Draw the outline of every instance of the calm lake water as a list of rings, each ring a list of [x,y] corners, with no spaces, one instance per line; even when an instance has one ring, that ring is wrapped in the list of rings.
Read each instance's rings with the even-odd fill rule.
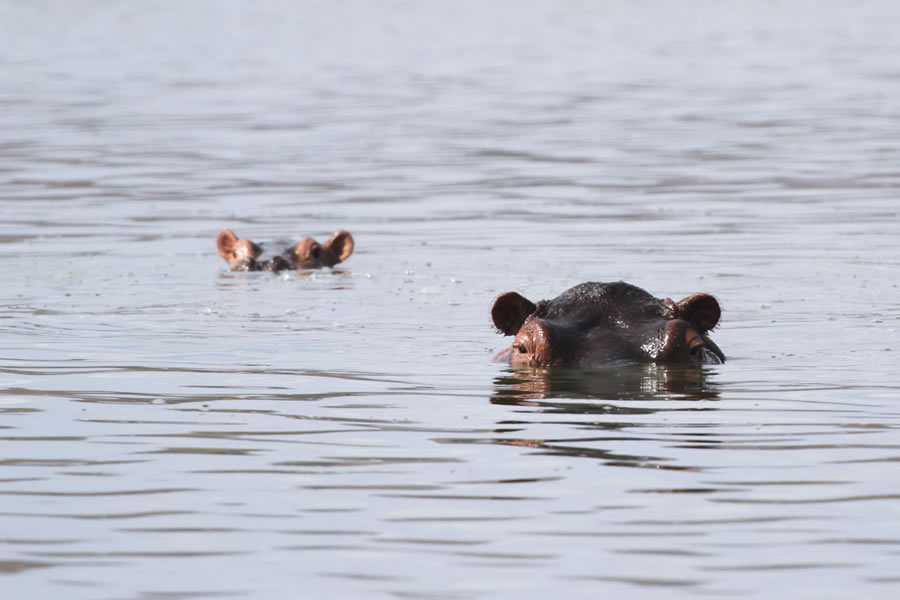
[[[900,8],[897,2],[275,2],[0,2],[0,587],[4,597],[81,599],[312,598],[464,599],[705,597],[894,598],[900,590]],[[627,280],[661,297],[712,292],[724,307],[723,321],[712,337],[730,358],[725,365],[700,369],[639,367],[580,372],[516,372],[489,359],[509,343],[489,323],[491,299],[511,289],[538,300],[588,281]],[[231,274],[215,252],[215,236],[223,226],[261,242],[354,231],[357,253],[335,271]]]

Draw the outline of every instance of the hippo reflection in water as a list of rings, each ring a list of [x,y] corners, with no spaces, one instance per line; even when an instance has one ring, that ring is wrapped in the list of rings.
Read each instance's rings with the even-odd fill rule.
[[[624,282],[608,283],[587,282],[573,287],[554,299],[534,303],[515,292],[503,293],[495,299],[491,312],[493,323],[501,333],[516,336],[511,346],[497,355],[494,360],[506,360],[513,366],[590,368],[619,363],[664,363],[694,365],[721,364],[726,358],[707,334],[717,325],[721,313],[719,304],[712,295],[700,293],[694,294],[678,302],[656,298],[640,288]]]
[[[263,248],[249,239],[240,239],[231,229],[224,229],[217,235],[217,247],[219,255],[228,263],[231,271],[279,271],[287,269],[314,269],[324,267],[332,267],[344,261],[353,253],[354,241],[350,232],[339,228],[324,245],[308,237],[301,241],[288,247],[280,254],[267,259],[263,258]]]

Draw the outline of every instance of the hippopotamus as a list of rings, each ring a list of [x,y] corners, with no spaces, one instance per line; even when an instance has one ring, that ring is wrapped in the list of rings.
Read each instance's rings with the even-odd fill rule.
[[[513,291],[501,294],[494,301],[491,311],[493,323],[502,334],[516,336],[511,346],[497,355],[495,361],[507,360],[511,366],[592,368],[624,363],[664,363],[690,365],[721,364],[726,357],[707,335],[720,320],[721,311],[717,300],[709,294],[697,293],[676,302],[668,298],[658,299],[639,287],[623,282],[606,283],[586,282],[571,288],[552,300],[542,300],[535,303]]]
[[[332,267],[344,261],[353,253],[354,241],[351,233],[343,229],[337,230],[325,244],[321,244],[312,238],[308,237],[299,242],[284,249],[283,253],[262,260],[263,248],[249,239],[240,239],[231,229],[224,229],[217,235],[217,246],[219,255],[228,263],[231,271],[280,271],[286,269],[314,269],[324,267]]]

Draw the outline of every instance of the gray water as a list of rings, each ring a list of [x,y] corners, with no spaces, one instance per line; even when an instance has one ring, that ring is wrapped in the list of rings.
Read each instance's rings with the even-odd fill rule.
[[[900,292],[900,4],[893,2],[272,2],[1,2],[0,9],[0,586],[5,598],[132,599],[259,598],[596,598],[693,597],[894,598],[900,589]],[[588,281],[627,280],[662,298],[712,292],[725,311],[713,338],[729,357],[727,364],[695,370],[639,367],[581,372],[516,372],[489,359],[509,343],[489,323],[491,300],[508,289],[538,300]],[[353,231],[357,252],[335,271],[228,274],[213,241],[223,226],[260,242]]]

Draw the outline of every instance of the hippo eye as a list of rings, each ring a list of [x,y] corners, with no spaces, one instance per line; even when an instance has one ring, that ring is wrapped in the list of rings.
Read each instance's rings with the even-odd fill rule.
[[[521,354],[523,354],[527,353],[527,351],[526,347],[522,344],[514,344],[513,347],[515,350]]]
[[[310,254],[314,259],[319,259],[321,254],[321,247],[317,246],[316,246],[311,249]]]

